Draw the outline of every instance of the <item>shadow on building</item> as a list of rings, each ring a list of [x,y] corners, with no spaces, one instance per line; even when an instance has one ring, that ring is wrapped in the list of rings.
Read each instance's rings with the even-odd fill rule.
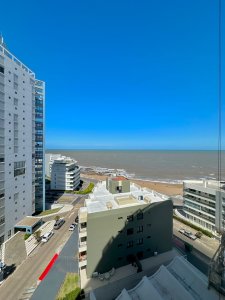
[[[88,277],[92,277],[95,272],[102,274],[109,271],[114,268],[118,268],[128,264],[132,264],[138,272],[142,272],[142,260],[165,252],[172,249],[173,223],[173,205],[171,200],[168,200],[160,202],[137,206],[132,206],[115,210],[108,210],[103,213],[101,211],[101,217],[98,217],[98,213],[94,214],[90,218],[87,224],[88,233],[87,244],[87,264],[86,269]],[[81,257],[84,253],[80,253]]]

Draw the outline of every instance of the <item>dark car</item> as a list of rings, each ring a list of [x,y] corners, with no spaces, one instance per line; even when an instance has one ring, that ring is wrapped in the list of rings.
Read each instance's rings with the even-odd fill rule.
[[[54,229],[56,229],[56,230],[60,228],[65,222],[66,221],[62,218],[58,220],[57,220],[54,225]]]

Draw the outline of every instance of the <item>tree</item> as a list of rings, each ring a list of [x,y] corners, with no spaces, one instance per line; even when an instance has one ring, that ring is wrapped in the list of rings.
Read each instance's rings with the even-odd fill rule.
[[[34,236],[37,242],[39,242],[41,239],[41,231],[39,230],[35,232],[34,231]]]
[[[60,216],[58,215],[55,216],[55,221],[58,221],[60,218]]]

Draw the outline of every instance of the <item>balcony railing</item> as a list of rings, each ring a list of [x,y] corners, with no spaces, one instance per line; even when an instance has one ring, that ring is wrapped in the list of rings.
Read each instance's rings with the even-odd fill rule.
[[[203,204],[203,205],[211,207],[215,209],[215,204],[212,203],[204,200],[203,199],[188,195],[189,194],[185,194],[184,197],[184,199],[187,199],[195,203],[201,205],[199,204]]]
[[[185,189],[184,192],[186,192],[190,194],[196,195],[200,197],[206,198],[212,201],[215,201],[215,195],[212,195],[208,194],[198,191],[194,191],[190,189]]]
[[[83,255],[79,257],[79,261],[82,262],[80,261],[85,261],[87,259],[87,255]]]

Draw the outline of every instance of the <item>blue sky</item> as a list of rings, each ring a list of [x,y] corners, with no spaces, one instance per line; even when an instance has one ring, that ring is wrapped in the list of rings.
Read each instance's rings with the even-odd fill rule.
[[[10,50],[36,73],[37,78],[46,81],[46,148],[97,148],[108,149],[112,148],[127,149],[215,149],[217,144],[218,50],[218,8],[215,0],[170,0],[152,0],[76,1],[72,0],[56,1],[46,0],[2,1],[1,8],[0,29]]]

